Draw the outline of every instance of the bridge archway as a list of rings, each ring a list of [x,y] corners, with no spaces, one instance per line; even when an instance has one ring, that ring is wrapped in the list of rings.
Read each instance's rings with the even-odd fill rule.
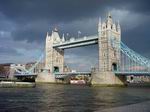
[[[117,71],[117,64],[116,63],[112,63],[112,71]]]
[[[59,72],[59,67],[58,66],[54,66],[54,70],[53,71],[54,73]]]

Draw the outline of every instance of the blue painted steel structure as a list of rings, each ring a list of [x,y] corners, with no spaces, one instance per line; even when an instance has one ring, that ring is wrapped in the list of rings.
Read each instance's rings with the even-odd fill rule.
[[[117,75],[123,75],[128,76],[132,75],[137,76],[150,76],[150,72],[143,72],[145,71],[141,72],[136,72],[132,71],[134,72],[130,71],[115,71],[114,73]]]
[[[120,51],[121,58],[120,59],[120,63],[116,71],[113,72],[117,75],[135,75],[142,76],[140,75],[149,76],[150,74],[150,60],[142,56],[131,49],[126,45],[122,42],[117,46]],[[67,49],[77,47],[90,45],[99,43],[98,42],[98,37],[97,35],[93,35],[93,36],[84,37],[79,39],[74,39],[67,41],[59,43],[53,45],[54,48],[63,49]],[[21,74],[20,75],[24,76],[27,75],[35,74],[37,73],[33,73],[33,69],[38,65],[44,56],[42,53],[42,55],[36,63],[28,70],[24,69],[26,70],[19,71],[16,66],[15,69],[19,74],[15,74],[17,75]],[[64,77],[68,75],[79,74],[84,73],[82,72],[78,72],[76,73],[55,73],[56,78],[60,77]],[[114,41],[116,40],[109,40],[112,41],[115,43],[118,43]],[[90,74],[90,72],[87,72],[87,74]]]

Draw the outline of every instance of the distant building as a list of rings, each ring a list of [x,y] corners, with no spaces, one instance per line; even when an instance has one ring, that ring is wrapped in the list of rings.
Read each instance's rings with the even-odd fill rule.
[[[12,78],[15,73],[16,73],[15,69],[13,69],[13,67],[17,67],[19,71],[19,68],[21,70],[25,70],[25,69],[29,70],[37,63],[35,62],[30,62],[26,64],[21,64],[7,63],[0,64],[0,77],[3,78]],[[45,66],[45,63],[39,63],[36,65],[37,66],[33,68],[35,69],[31,70],[35,73],[39,73],[42,72]]]
[[[45,66],[45,63],[38,63],[38,65],[32,70],[34,73],[38,73],[42,72]],[[28,62],[30,63],[26,63],[25,67],[28,71],[29,70],[37,63],[35,62]]]
[[[0,64],[0,77],[9,77],[10,72],[10,68],[13,63],[2,63],[4,64]]]
[[[69,68],[66,64],[64,67],[64,70],[62,71],[67,72],[71,72],[72,71],[71,68]]]

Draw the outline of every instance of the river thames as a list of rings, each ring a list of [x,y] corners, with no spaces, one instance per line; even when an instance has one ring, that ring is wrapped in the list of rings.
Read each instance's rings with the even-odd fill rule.
[[[91,87],[87,86],[69,85],[59,85],[43,84],[39,84],[34,88],[0,88],[0,112],[53,112],[90,112],[99,111],[116,107],[120,107],[133,104],[150,101],[150,88],[146,87]]]

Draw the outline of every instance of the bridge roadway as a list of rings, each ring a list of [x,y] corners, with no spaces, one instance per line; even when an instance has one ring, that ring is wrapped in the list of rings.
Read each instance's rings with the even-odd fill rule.
[[[57,72],[59,73],[54,73],[56,79],[57,78],[64,78],[68,76],[82,75],[91,75],[91,72],[67,72],[61,73]],[[24,74],[14,74],[15,77],[28,77],[35,76],[36,78],[37,74],[37,73],[28,74],[26,73]]]
[[[33,76],[37,76],[37,73],[28,74],[26,73],[24,74],[14,74],[14,77],[28,77]]]
[[[84,37],[79,39],[72,39],[71,41],[71,39],[68,41],[63,42],[59,43],[55,43],[53,46],[53,48],[66,49],[77,47],[91,45],[99,43],[98,42],[98,36],[97,35],[93,35],[93,36]]]
[[[64,73],[55,73],[55,78],[64,78],[68,76],[82,75],[91,75],[91,72],[68,72]]]
[[[143,71],[139,72],[141,71],[136,72],[128,71],[114,71],[115,75],[119,75],[117,76],[121,75],[128,76],[132,75],[137,76],[150,76],[150,72],[145,72]],[[54,73],[56,79],[57,77],[59,79],[60,78],[64,78],[68,76],[83,75],[91,75],[91,72],[65,72],[61,73],[57,72],[59,73]],[[15,77],[29,77],[34,76],[35,77],[39,74],[35,73],[31,73],[29,74],[26,73],[22,74],[14,74]]]
[[[115,71],[115,73],[114,71],[115,75],[121,75],[128,76],[132,75],[137,76],[150,76],[150,72],[140,71],[134,72],[136,71]]]

